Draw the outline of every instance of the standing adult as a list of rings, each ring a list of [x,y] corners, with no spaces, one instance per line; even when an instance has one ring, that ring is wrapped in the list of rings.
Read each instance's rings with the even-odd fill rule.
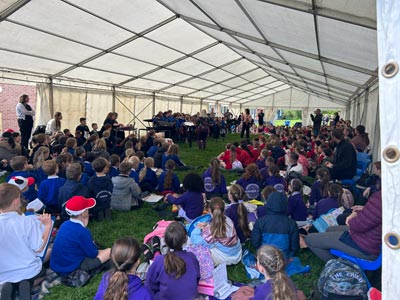
[[[310,114],[310,116],[313,122],[313,131],[314,135],[318,135],[321,127],[322,120],[322,116],[321,111],[320,109],[316,109],[314,113],[316,115]]]
[[[337,180],[346,179],[352,179],[356,175],[357,163],[357,156],[356,151],[353,145],[348,141],[344,139],[344,135],[341,129],[336,128],[332,130],[332,137],[336,145],[334,156],[333,163],[327,162],[326,165],[330,173],[331,179],[339,179]]]
[[[262,127],[264,124],[264,114],[263,110],[260,110],[259,114],[258,112],[258,121],[259,127]]]
[[[241,138],[243,138],[244,134],[245,131],[246,133],[246,138],[249,139],[250,127],[252,119],[251,114],[250,116],[250,111],[247,107],[245,110],[245,112],[242,117],[242,123]]]
[[[60,112],[56,112],[53,119],[49,120],[46,126],[45,133],[48,135],[53,135],[59,132],[60,132],[61,128],[62,113]]]
[[[35,112],[28,103],[29,101],[29,96],[25,94],[24,94],[20,96],[19,102],[16,107],[16,113],[18,120],[18,125],[20,129],[21,137],[21,142],[23,146],[27,149],[28,149],[29,140],[31,136],[33,125],[33,117],[35,114]]]

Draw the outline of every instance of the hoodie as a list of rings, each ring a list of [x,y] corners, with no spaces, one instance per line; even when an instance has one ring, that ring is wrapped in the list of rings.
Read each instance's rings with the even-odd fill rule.
[[[139,277],[135,275],[130,275],[129,273],[128,278],[128,284],[127,288],[128,292],[128,300],[140,299],[143,300],[152,300],[153,298],[151,293],[142,283]],[[110,278],[110,272],[106,272],[103,276],[98,288],[97,292],[94,298],[96,300],[101,300],[103,299],[107,289]]]
[[[129,211],[132,206],[139,206],[138,198],[140,200],[142,192],[140,188],[133,178],[130,178],[128,175],[119,175],[112,178],[112,182],[114,186],[111,199],[111,208],[116,210]]]
[[[273,192],[268,197],[266,205],[266,215],[256,221],[252,233],[252,243],[255,248],[257,248],[263,245],[267,244],[275,246],[284,252],[286,258],[293,257],[299,249],[299,233],[297,227],[296,222],[287,216],[288,202],[286,197],[283,193],[277,192]]]
[[[65,221],[69,219],[69,215],[66,213],[65,208],[65,204],[71,197],[76,196],[82,196],[86,198],[89,197],[89,192],[86,186],[77,181],[71,180],[66,180],[65,184],[59,189],[58,198],[58,203],[60,208],[61,206],[61,217],[62,221]]]

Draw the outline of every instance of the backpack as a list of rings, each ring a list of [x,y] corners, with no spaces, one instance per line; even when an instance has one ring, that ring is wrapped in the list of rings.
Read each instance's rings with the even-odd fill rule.
[[[337,259],[333,259],[327,262],[319,277],[317,287],[312,299],[315,300],[345,300],[349,299],[356,300],[367,300],[368,284],[365,275],[358,265],[343,259],[339,258]]]

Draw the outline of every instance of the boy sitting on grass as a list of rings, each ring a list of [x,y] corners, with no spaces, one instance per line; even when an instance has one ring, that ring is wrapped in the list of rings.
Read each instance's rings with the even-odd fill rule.
[[[20,300],[30,299],[30,289],[35,280],[43,276],[42,267],[42,261],[39,254],[46,246],[51,230],[52,224],[51,219],[49,214],[40,215],[37,219],[33,217],[26,217],[19,214],[21,202],[20,198],[21,194],[19,189],[16,185],[5,183],[0,184],[0,235],[3,242],[0,248],[0,271],[1,299],[12,299],[13,290],[18,288]],[[48,250],[47,254],[51,253]]]
[[[110,248],[102,250],[98,250],[93,240],[91,233],[87,227],[89,219],[89,213],[88,209],[93,208],[96,204],[96,200],[92,198],[87,198],[80,196],[75,196],[68,200],[65,206],[66,211],[71,219],[63,223],[58,232],[53,247],[50,260],[50,268],[62,277],[62,283],[71,286],[77,287],[85,285],[91,277],[108,266],[104,264],[110,259]]]

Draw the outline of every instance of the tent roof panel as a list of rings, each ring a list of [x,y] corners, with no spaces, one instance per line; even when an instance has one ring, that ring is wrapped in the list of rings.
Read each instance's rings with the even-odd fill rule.
[[[87,10],[137,33],[141,32],[148,28],[153,26],[174,15],[173,13],[155,1],[149,1],[145,2],[141,0],[113,0],[113,5],[110,5],[110,1],[106,0],[86,1],[88,0],[68,0],[72,3]]]
[[[295,68],[296,72],[303,78],[306,79],[310,79],[321,82],[325,83],[325,77],[311,72],[307,72],[307,71],[301,69]]]
[[[0,13],[2,12],[9,7],[14,4],[18,2],[20,0],[1,0],[0,3]]]
[[[152,63],[159,65],[163,65],[178,58],[183,57],[183,54],[169,48],[156,43],[145,38],[138,38],[127,44],[113,51],[114,52]]]
[[[8,19],[44,30],[84,43],[103,49],[107,49],[131,37],[132,34],[118,27],[84,12],[62,1],[35,0],[28,3],[11,15]]]
[[[269,83],[276,81],[276,80],[273,76],[270,76],[263,78],[254,82],[257,84],[263,86]]]
[[[84,65],[90,67],[104,70],[112,72],[121,73],[133,76],[137,76],[148,71],[157,68],[153,65],[149,64],[117,55],[115,54],[109,53],[91,61]]]
[[[285,50],[280,49],[276,51],[278,51],[288,63],[299,65],[309,69],[311,69],[322,73],[323,71],[321,63],[319,60],[310,58],[306,56],[299,55],[292,52],[285,51]]]
[[[153,90],[159,90],[164,88],[168,86],[169,84],[156,81],[149,80],[145,79],[139,78],[125,84],[123,85],[126,86],[138,88]]]
[[[213,81],[218,82],[232,77],[235,76],[223,70],[219,69],[216,70],[211,72],[200,76],[200,77]]]
[[[212,44],[215,40],[203,33],[196,29],[185,21],[181,19],[177,19],[147,34],[146,36],[152,39],[160,42],[173,48],[188,54],[199,49]]]
[[[250,49],[248,50],[254,51],[263,55],[265,55],[273,58],[280,59],[279,55],[269,46],[263,43],[258,42],[243,38],[238,37],[239,42],[240,41]]]
[[[70,66],[70,65],[65,64],[25,55],[10,52],[6,51],[0,50],[0,64],[3,68],[7,68],[21,70],[29,71],[46,74],[48,75],[56,73]]]
[[[209,92],[216,93],[221,93],[225,91],[231,89],[228,87],[220,84],[216,84],[216,85],[209,87],[208,86],[205,90]]]
[[[228,34],[222,31],[205,26],[198,24],[193,24],[192,22],[192,26],[193,25],[202,31],[208,34],[213,37],[219,41],[221,41],[229,43],[234,45],[241,46],[235,39]]]
[[[210,19],[205,15],[194,5],[190,1],[174,0],[159,0],[159,1],[177,13],[181,15],[182,15],[202,21],[206,22],[210,22]]]
[[[223,69],[236,75],[238,75],[245,72],[256,68],[256,66],[252,63],[244,59],[241,60],[232,64],[227,65],[222,68]]]
[[[243,85],[247,83],[247,81],[239,77],[235,77],[231,79],[223,82],[223,84],[230,87],[235,88],[238,86],[239,86]]]
[[[196,78],[189,80],[182,83],[179,85],[195,89],[201,89],[208,86],[213,85],[214,83],[207,80],[206,80],[199,78]]]
[[[214,94],[209,92],[203,91],[197,91],[197,92],[190,94],[190,96],[195,97],[201,98],[205,98],[210,96]]]
[[[207,62],[217,67],[222,65],[240,58],[240,56],[236,53],[224,45],[222,44],[218,44],[195,55],[193,56],[199,59]]]
[[[252,91],[258,87],[259,86],[253,83],[248,83],[248,84],[241,86],[240,87],[241,90]]]
[[[76,43],[35,30],[9,22],[4,21],[0,23],[0,45],[5,48],[11,50],[48,58],[63,61],[74,64],[94,55],[99,52],[99,50]],[[57,48],[57,52],[53,50]]]
[[[364,67],[370,70],[374,70],[378,67],[377,52],[377,32],[374,30],[350,24],[345,24],[342,22],[322,17],[317,17],[318,24],[320,47],[322,56],[335,59],[341,61],[357,66]]]
[[[258,69],[253,71],[245,74],[241,75],[241,77],[250,81],[254,81],[265,77],[269,75],[266,72],[260,68]]]
[[[243,13],[241,9],[235,1],[227,0],[212,1],[204,0],[197,0],[196,3],[221,26],[225,28],[228,28],[234,31],[239,32],[260,38],[261,36],[256,29],[247,18]]]
[[[192,75],[196,75],[212,69],[214,67],[193,58],[189,57],[176,63],[169,66],[168,65],[168,69],[169,69],[185,73]]]
[[[129,79],[130,77],[118,74],[115,74],[103,71],[96,70],[83,67],[79,67],[65,73],[63,76],[69,78],[75,78],[80,80],[84,80],[100,82],[110,84],[117,84],[121,82]]]
[[[195,91],[196,90],[185,87],[179,86],[174,86],[164,90],[166,92],[174,93],[179,94],[189,94],[195,92]]]
[[[317,48],[313,16],[305,13],[260,1],[242,0],[243,4],[246,8],[269,41],[277,43],[312,53],[318,54]]]
[[[323,64],[326,74],[341,78],[349,79],[353,82],[360,84],[364,84],[370,77],[371,76],[358,72],[354,71],[344,68],[327,63],[323,63]]]
[[[340,12],[355,16],[368,18],[372,20],[376,21],[376,0],[337,0],[333,1],[329,0],[319,0],[318,7],[331,10],[331,14],[335,16],[335,12]]]
[[[186,75],[166,69],[162,69],[145,76],[144,78],[165,82],[169,83],[174,84],[183,80],[189,79],[191,77],[187,75]]]

